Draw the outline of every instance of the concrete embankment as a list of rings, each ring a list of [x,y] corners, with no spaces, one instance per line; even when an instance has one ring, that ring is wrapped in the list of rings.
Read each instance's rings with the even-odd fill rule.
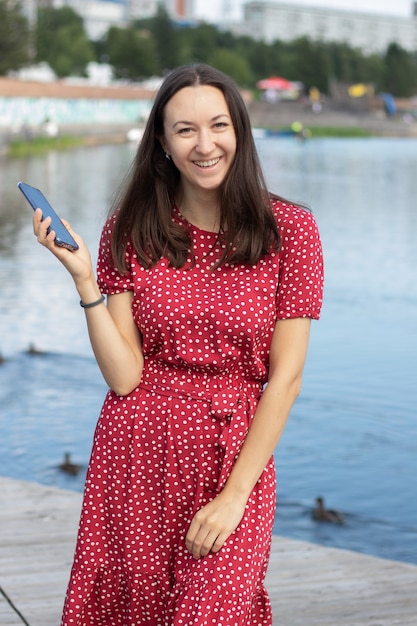
[[[337,108],[331,101],[325,102],[319,114],[314,113],[310,105],[300,102],[285,102],[271,103],[255,101],[247,105],[253,127],[270,128],[281,128],[290,127],[293,122],[298,121],[306,128],[322,128],[361,129],[375,136],[412,137],[417,137],[417,120],[412,118],[408,115],[399,114],[390,118],[380,109],[369,112],[363,112]]]
[[[417,137],[417,121],[415,117],[401,113],[393,117],[387,117],[383,109],[379,108],[369,112],[342,109],[334,102],[329,100],[324,101],[320,114],[315,114],[308,103],[283,101],[271,103],[252,99],[252,95],[244,94],[247,100],[249,113],[253,127],[272,129],[287,128],[295,121],[299,122],[306,128],[328,128],[361,129],[377,136]],[[76,110],[75,102],[82,100],[92,102],[94,110],[104,103],[113,103],[114,110],[120,111],[120,103],[144,103],[151,104],[156,92],[133,85],[105,86],[95,86],[58,81],[53,83],[42,83],[31,81],[21,81],[0,76],[0,99],[7,110],[4,103],[16,98],[20,101],[26,99],[25,123],[16,134],[16,129],[4,122],[0,114],[0,150],[3,145],[3,154],[7,144],[17,138],[25,137],[25,132],[29,130],[31,135],[45,132],[40,126],[31,126],[31,111],[35,109],[35,103],[44,102],[43,110],[48,110],[48,105],[44,103],[50,101],[52,109],[64,101]],[[59,128],[60,135],[82,135],[89,138],[91,143],[116,142],[126,141],[126,133],[130,128],[141,124],[140,120],[126,121],[112,117],[106,121],[92,119],[89,123],[77,123],[76,118],[61,124]]]
[[[0,76],[0,149],[4,154],[9,143],[18,139],[29,140],[33,137],[41,135],[52,136],[49,131],[52,123],[58,130],[60,135],[80,135],[91,138],[91,143],[126,141],[127,130],[141,123],[146,116],[155,95],[155,91],[132,85],[95,86],[87,84],[76,84],[66,81],[46,83],[31,81],[21,81]]]

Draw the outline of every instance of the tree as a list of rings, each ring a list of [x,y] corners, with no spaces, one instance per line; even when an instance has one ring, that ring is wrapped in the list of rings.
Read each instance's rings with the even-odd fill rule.
[[[39,10],[36,34],[37,61],[46,61],[59,76],[67,76],[71,74],[84,74],[86,65],[95,59],[94,48],[85,33],[82,18],[70,7],[65,6],[59,9],[45,8]]]
[[[357,82],[370,83],[374,85],[376,91],[380,91],[382,89],[384,68],[384,61],[382,55],[378,54],[371,54],[371,55],[363,58],[360,67],[360,80]]]
[[[108,61],[113,67],[117,77],[134,80],[149,76],[158,72],[154,41],[149,31],[142,31],[133,26],[124,29],[115,27],[111,27],[108,32],[102,45],[105,50]]]
[[[293,56],[288,68],[288,74],[292,80],[302,81],[307,91],[313,86],[317,87],[321,92],[326,93],[328,89],[328,83],[330,68],[328,46],[322,42],[313,41],[305,37],[301,37],[288,44]]]
[[[211,24],[203,23],[196,26],[178,26],[171,20],[166,10],[160,6],[155,17],[137,21],[126,28],[111,28],[104,39],[94,44],[98,56],[113,64],[117,76],[137,79],[164,72],[180,64],[199,62],[209,63],[228,73],[242,86],[254,88],[258,80],[270,75],[280,75],[291,80],[303,82],[306,90],[315,85],[322,93],[327,93],[329,79],[350,83],[372,83],[377,90],[389,91],[397,96],[405,96],[413,94],[417,88],[417,57],[407,52],[395,43],[390,46],[385,56],[381,54],[365,55],[361,50],[351,47],[344,42],[331,42],[315,41],[305,37],[288,42],[277,40],[270,44],[244,36],[235,36],[232,32],[220,30]],[[42,32],[44,44],[44,59],[58,29],[71,23],[69,13],[63,23],[55,21],[50,23],[47,30]],[[63,59],[58,48],[51,53],[63,69],[64,60],[69,58],[74,62],[74,50],[71,55],[67,52],[71,42],[63,41]],[[81,42],[77,46],[82,51]],[[73,32],[70,36],[76,41]]]
[[[224,49],[220,49],[215,51],[209,60],[209,64],[227,74],[231,77],[241,86],[250,86],[252,82],[252,74],[248,62],[237,53],[233,51]]]
[[[4,75],[10,70],[15,70],[26,64],[29,60],[30,46],[29,27],[26,18],[22,15],[20,3],[13,0],[0,0],[0,74]]]
[[[341,82],[357,82],[356,77],[355,69],[352,62],[353,50],[345,43],[340,44],[335,42],[328,44],[330,72],[332,77]]]
[[[217,39],[218,35],[218,30],[214,25],[203,23],[195,27],[182,28],[177,31],[178,45],[178,53],[180,63],[186,63],[201,62],[206,63],[217,47],[218,43]]]
[[[385,57],[384,89],[395,96],[402,97],[408,97],[412,95],[417,85],[416,75],[417,65],[415,58],[396,43],[391,43],[388,48]]]
[[[272,46],[262,41],[256,41],[247,37],[241,37],[238,43],[238,48],[242,56],[248,60],[254,76],[255,81],[274,75],[278,74],[279,62],[279,58],[278,47],[282,48],[277,41]]]
[[[155,44],[155,50],[162,73],[166,70],[171,69],[178,65],[179,54],[178,53],[178,31],[174,26],[167,11],[163,6],[159,5],[156,16],[151,21],[151,30]]]

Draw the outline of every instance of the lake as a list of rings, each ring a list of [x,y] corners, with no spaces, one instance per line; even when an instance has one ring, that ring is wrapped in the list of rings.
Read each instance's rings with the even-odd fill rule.
[[[256,141],[271,191],[308,205],[317,218],[323,242],[326,272],[325,301],[321,320],[314,323],[302,390],[277,451],[278,501],[275,532],[281,535],[417,564],[417,140],[408,139],[316,139],[302,143],[292,139],[271,138]],[[135,154],[132,144],[79,149],[20,160],[3,160],[0,164],[0,348],[4,361],[0,368],[0,475],[81,491],[85,472],[73,477],[60,473],[58,466],[67,451],[75,462],[87,466],[95,424],[106,389],[91,353],[83,313],[71,281],[59,263],[37,244],[32,234],[31,211],[15,185],[20,179],[41,188],[59,213],[85,238],[95,261],[101,227],[115,193]],[[324,496],[327,505],[344,513],[345,525],[318,524],[310,518],[316,496]],[[43,354],[27,354],[31,343]]]

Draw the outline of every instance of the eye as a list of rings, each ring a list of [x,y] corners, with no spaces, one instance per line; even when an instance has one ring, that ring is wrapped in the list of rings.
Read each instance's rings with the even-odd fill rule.
[[[178,130],[178,134],[183,135],[191,134],[193,132],[193,128],[191,127],[183,127]]]
[[[221,129],[226,128],[230,125],[226,122],[222,121],[223,122],[217,122],[214,124],[214,128],[217,129]]]

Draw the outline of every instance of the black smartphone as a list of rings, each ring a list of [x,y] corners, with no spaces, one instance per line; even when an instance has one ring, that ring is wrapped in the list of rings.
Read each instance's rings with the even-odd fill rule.
[[[24,182],[19,182],[16,184],[34,210],[38,208],[42,210],[43,219],[47,217],[51,217],[52,221],[48,231],[52,230],[56,232],[55,244],[73,251],[77,250],[79,246],[71,235],[45,197],[40,190]]]

